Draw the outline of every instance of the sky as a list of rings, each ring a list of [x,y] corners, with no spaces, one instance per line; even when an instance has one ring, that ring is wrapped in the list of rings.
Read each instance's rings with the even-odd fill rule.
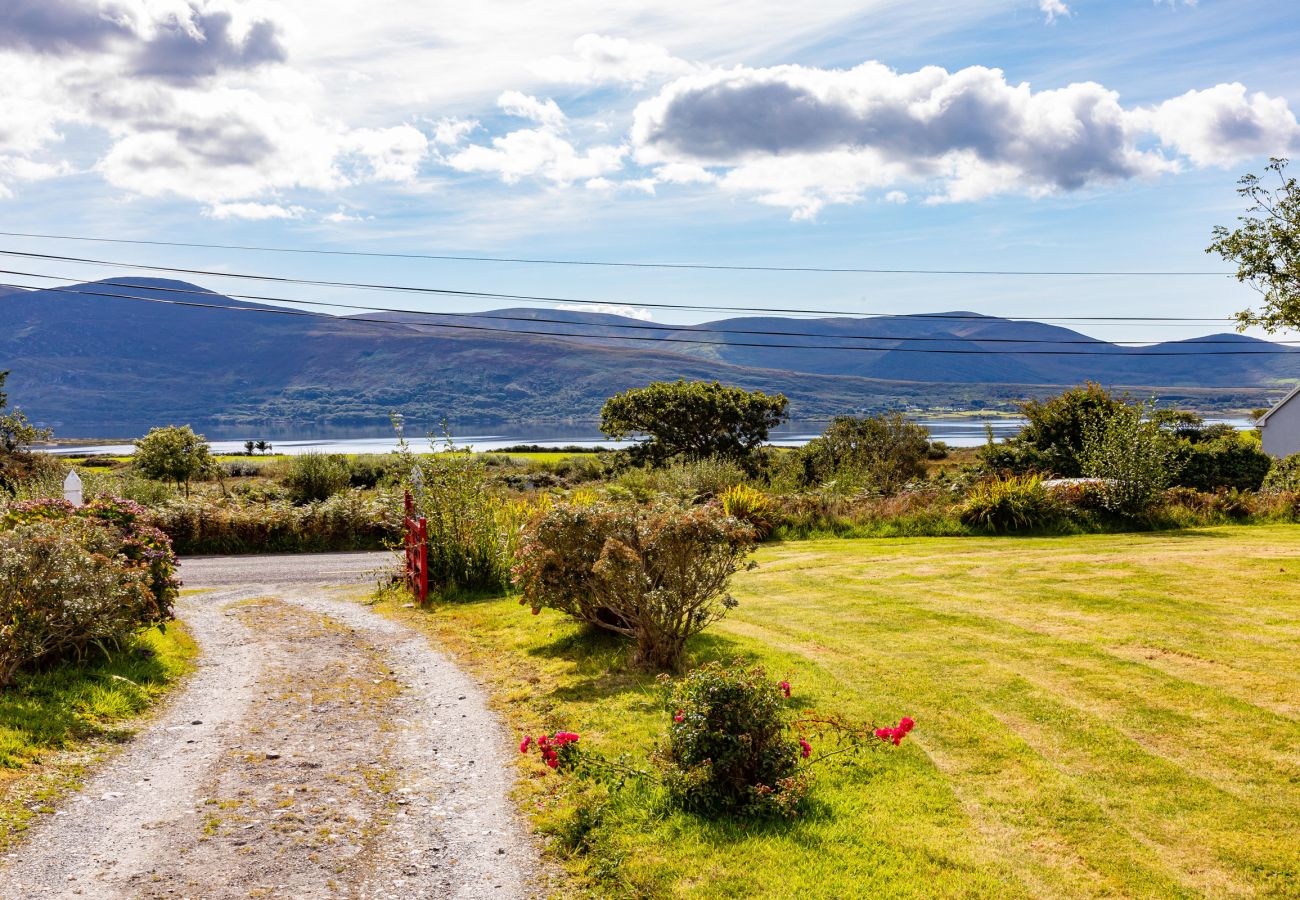
[[[664,0],[651,4],[565,0],[461,3],[367,0],[3,0],[0,24],[0,230],[88,237],[388,253],[797,267],[1230,273],[1232,267],[1204,251],[1215,225],[1231,225],[1244,210],[1234,183],[1275,156],[1300,156],[1300,17],[1279,0],[827,0],[814,4],[753,0]],[[1221,319],[1259,299],[1225,274],[1078,276],[902,275],[645,269],[331,256],[0,237],[0,249],[90,257],[104,264],[3,259],[3,268],[73,281],[126,274],[125,263],[562,297],[664,323],[707,321],[722,313],[652,309],[638,303],[676,303],[884,314],[955,310],[1052,320],[1084,316],[1188,316]],[[261,284],[238,279],[191,278],[216,290],[443,311],[500,308],[502,302]],[[1078,330],[1109,339],[1158,340],[1231,329],[1229,324],[1084,324]],[[10,273],[8,283],[58,283]]]

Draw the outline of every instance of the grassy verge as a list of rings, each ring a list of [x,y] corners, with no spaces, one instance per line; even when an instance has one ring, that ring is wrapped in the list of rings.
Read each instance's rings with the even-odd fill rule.
[[[12,686],[0,692],[0,851],[10,845],[35,814],[52,812],[52,802],[77,786],[85,769],[113,744],[132,734],[131,720],[147,709],[181,676],[190,670],[198,648],[180,623],[171,623],[165,633],[156,629],[138,636],[133,646],[115,653],[111,659],[100,658],[57,666],[47,671],[21,674]]]
[[[909,713],[919,722],[911,740],[896,751],[870,754],[859,767],[819,771],[809,815],[791,824],[713,823],[663,809],[651,795],[599,807],[600,792],[572,793],[562,779],[521,758],[520,800],[578,881],[600,897],[906,897],[1300,896],[1300,671],[1294,662],[1300,635],[1300,526],[1255,526],[1144,534],[1024,538],[910,538],[816,541],[764,546],[758,569],[737,579],[738,610],[692,646],[696,660],[750,658],[794,682],[795,702],[885,722]],[[427,614],[385,601],[391,612],[429,629],[491,688],[506,721],[519,734],[562,726],[607,752],[644,754],[668,722],[650,679],[621,670],[621,646],[548,613],[536,619],[508,598],[444,605]]]

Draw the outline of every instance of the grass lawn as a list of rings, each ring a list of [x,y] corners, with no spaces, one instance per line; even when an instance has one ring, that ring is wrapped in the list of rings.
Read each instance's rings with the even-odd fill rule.
[[[45,672],[21,673],[12,685],[0,691],[0,851],[10,844],[35,812],[52,812],[51,802],[75,787],[84,769],[110,743],[131,735],[130,721],[163,695],[177,678],[189,671],[198,648],[178,621],[169,625],[165,633],[156,628],[140,635],[133,646],[115,653],[112,659],[99,658],[57,666]]]
[[[919,724],[903,747],[870,753],[854,768],[820,768],[808,815],[790,824],[711,823],[661,808],[652,795],[624,794],[599,816],[581,815],[564,779],[523,758],[522,801],[574,873],[598,896],[828,898],[870,896],[1089,897],[1300,896],[1300,526],[1255,526],[1158,533],[1037,538],[937,538],[811,541],[764,546],[756,556],[761,567],[736,579],[737,611],[692,645],[696,661],[745,657],[794,682],[794,702],[890,724],[906,713]],[[430,614],[389,605],[392,614],[422,622],[485,679],[517,733],[569,728],[606,752],[645,754],[669,721],[651,679],[623,672],[618,642],[588,635],[550,611],[535,618],[509,598],[443,605]]]

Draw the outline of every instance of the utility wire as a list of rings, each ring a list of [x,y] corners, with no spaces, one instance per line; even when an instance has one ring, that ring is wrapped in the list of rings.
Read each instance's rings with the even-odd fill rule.
[[[1139,349],[1118,348],[1115,352],[1093,352],[1078,350],[976,350],[940,348],[792,345],[665,337],[650,339],[610,335],[603,339],[641,342],[698,344],[769,349],[809,349],[851,351],[972,355],[997,355],[1104,356],[1111,359],[1165,356],[1207,356],[1197,351],[1152,352]],[[388,327],[395,327],[420,335],[410,324],[358,316],[342,317],[312,311],[254,306],[232,306],[212,303],[90,291],[67,288],[44,288],[43,292],[83,298],[92,297],[123,299],[176,306],[223,310],[237,312],[325,319],[336,324],[376,324]],[[427,323],[421,327],[516,335],[529,335],[560,339],[592,337],[588,335],[561,334],[556,332],[444,323]],[[1238,350],[1217,351],[1211,356],[1238,355],[1275,355],[1296,352],[1289,349],[1261,350]]]
[[[207,289],[166,287],[105,279],[90,283],[96,286],[120,288],[205,297],[222,297],[234,299],[401,314],[439,318],[480,319],[561,325],[572,328],[611,328],[644,331],[732,334],[784,337],[802,337],[829,340],[859,340],[913,342],[951,342],[1070,345],[1150,346],[1152,341],[1084,339],[1006,338],[955,335],[929,336],[852,334],[832,334],[796,331],[718,328],[701,325],[678,325],[635,323],[592,323],[533,316],[517,316],[489,313],[444,312],[295,299],[275,296],[234,293],[218,294]],[[73,278],[0,268],[0,273],[77,284]],[[1240,340],[1196,339],[1196,345],[1240,345]],[[598,340],[616,336],[598,334],[580,335],[567,336]],[[1300,344],[1300,340],[1279,340],[1267,342],[1276,345]],[[415,326],[438,324],[434,322],[413,321],[396,323]],[[655,337],[642,338],[651,342]]]
[[[908,318],[982,320],[989,317],[975,314],[947,313],[931,314],[862,312],[770,307],[738,307],[617,300],[588,300],[564,297],[499,293],[377,283],[336,281],[226,272],[213,270],[163,266],[79,257],[0,249],[0,256],[11,256],[41,260],[117,267],[176,274],[197,275],[288,284],[460,297],[583,305],[630,305],[653,308],[707,311],[779,313],[825,316],[829,314]],[[1218,323],[1228,319],[1184,317],[1103,316],[1099,317],[1056,317],[1051,321],[1066,322],[1137,322]],[[1025,317],[1015,317],[1012,321],[1043,321]]]
[[[70,241],[296,254],[445,261],[622,268],[809,273],[919,275],[1091,277],[1098,276],[1231,277],[1231,273],[1203,271],[1103,270],[984,270],[801,266],[776,266],[725,264],[611,261],[518,257],[504,257],[302,248],[115,238],[1,231],[0,236]]]

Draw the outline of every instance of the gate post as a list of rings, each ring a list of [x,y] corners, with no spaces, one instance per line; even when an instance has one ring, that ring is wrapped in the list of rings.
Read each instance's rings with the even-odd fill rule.
[[[406,587],[421,606],[426,603],[428,594],[427,552],[427,522],[424,516],[416,517],[412,495],[408,490],[405,495],[403,533],[405,556],[405,579]]]

